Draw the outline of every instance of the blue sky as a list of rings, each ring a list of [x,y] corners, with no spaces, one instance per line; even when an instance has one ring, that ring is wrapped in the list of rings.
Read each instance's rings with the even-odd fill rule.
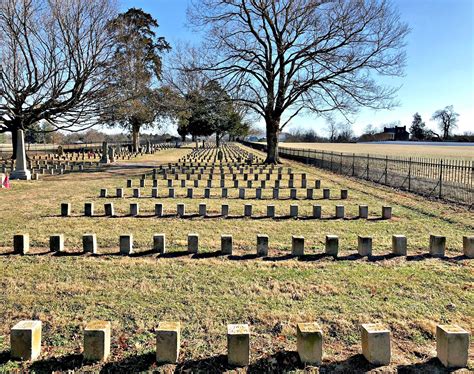
[[[407,39],[407,65],[404,77],[393,79],[393,84],[401,87],[397,96],[401,105],[391,111],[382,111],[362,110],[355,119],[354,126],[355,133],[360,133],[367,124],[379,125],[398,120],[404,125],[409,126],[414,112],[419,112],[429,127],[436,128],[436,124],[428,120],[435,111],[449,105],[454,105],[455,110],[460,114],[458,132],[474,131],[474,0],[392,0],[393,4],[399,9],[402,20],[408,23],[412,31]],[[158,33],[166,38],[172,45],[181,40],[198,43],[200,36],[186,28],[186,12],[188,0],[121,0],[121,11],[133,7],[141,8],[155,17],[160,25]],[[290,128],[312,128],[323,135],[325,124],[324,120],[309,116],[301,116],[292,121]]]

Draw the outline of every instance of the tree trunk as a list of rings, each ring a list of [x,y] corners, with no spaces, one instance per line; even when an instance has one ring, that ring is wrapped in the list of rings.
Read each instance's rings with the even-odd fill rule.
[[[266,164],[279,164],[278,147],[278,140],[280,119],[266,119],[266,126],[267,148],[267,157],[265,161]]]
[[[186,134],[182,134],[184,135],[181,135],[182,142],[185,142],[186,138]]]
[[[12,151],[12,155],[11,159],[14,160],[16,160],[17,154],[16,149],[16,145],[18,136],[17,135],[17,131],[13,130],[11,132]]]
[[[140,143],[140,125],[138,124],[133,124],[132,127],[132,145],[134,153],[139,151]]]
[[[216,132],[216,147],[219,148],[220,146],[220,133]]]

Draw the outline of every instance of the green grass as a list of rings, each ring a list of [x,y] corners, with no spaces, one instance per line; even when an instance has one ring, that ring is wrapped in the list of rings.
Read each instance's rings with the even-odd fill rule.
[[[0,192],[0,205],[3,211],[0,235],[0,252],[9,253],[14,233],[28,231],[34,251],[46,252],[50,234],[65,233],[67,251],[80,251],[82,233],[96,232],[101,252],[111,254],[98,257],[38,255],[24,256],[0,255],[0,371],[18,368],[45,371],[87,370],[134,371],[157,369],[153,361],[154,328],[160,320],[178,320],[183,323],[180,365],[168,369],[215,371],[225,371],[226,323],[245,322],[251,324],[252,371],[304,369],[292,353],[296,348],[296,322],[316,321],[321,324],[325,338],[325,356],[323,367],[326,371],[367,370],[371,368],[360,357],[359,323],[381,320],[392,329],[393,363],[387,370],[443,371],[438,363],[430,359],[435,356],[435,326],[439,323],[456,323],[470,331],[474,321],[473,261],[461,258],[462,236],[473,233],[473,215],[464,208],[435,202],[294,164],[299,170],[311,173],[310,180],[321,179],[325,188],[349,188],[349,199],[343,202],[348,216],[357,215],[357,204],[367,204],[372,215],[380,215],[382,205],[393,205],[394,219],[389,221],[371,220],[296,220],[197,218],[80,218],[84,202],[94,201],[100,214],[103,202],[114,201],[119,216],[127,214],[129,202],[139,201],[141,210],[152,213],[155,202],[162,202],[166,210],[175,211],[177,202],[186,202],[188,211],[196,212],[202,199],[99,199],[99,188],[125,187],[125,179],[144,170],[125,169],[93,174],[88,173],[49,177],[37,182],[14,182],[12,190]],[[18,320],[36,318],[43,320],[43,353],[41,361],[33,364],[9,361],[9,330]],[[82,329],[87,320],[110,319],[113,327],[112,356],[109,363],[93,365],[81,362]],[[153,233],[166,233],[168,249],[177,257],[161,258],[152,255],[130,258],[111,255],[117,251],[120,233],[132,233],[140,250],[151,249]],[[305,235],[308,254],[323,253],[325,234],[339,234],[342,260],[317,256],[289,259],[292,235]],[[435,259],[423,256],[427,251],[429,234],[435,232],[447,235],[447,259]],[[371,260],[354,258],[358,234],[373,235],[375,259]],[[409,258],[389,258],[392,234],[407,234],[409,246]],[[241,256],[255,252],[255,236],[259,233],[270,235],[270,258],[254,259]],[[220,234],[233,234],[237,257],[231,259],[211,254],[220,248]],[[221,203],[228,203],[232,214],[242,214],[244,202],[236,199],[211,199],[206,201],[210,212],[219,213]],[[207,256],[192,257],[177,253],[185,250],[189,232],[200,233],[200,251],[211,253]],[[252,201],[255,213],[264,215],[268,203],[276,204],[278,213],[289,212],[290,201]],[[59,218],[59,204],[64,201],[72,202],[75,217]],[[317,200],[329,216],[340,201]],[[175,151],[165,151],[155,156],[155,161],[174,159]],[[300,212],[310,214],[312,202],[300,201]]]

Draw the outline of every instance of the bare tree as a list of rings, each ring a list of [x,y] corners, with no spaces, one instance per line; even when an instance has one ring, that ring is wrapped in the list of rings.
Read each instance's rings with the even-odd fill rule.
[[[444,109],[438,110],[432,115],[432,120],[438,121],[439,127],[443,134],[443,139],[448,139],[454,129],[457,125],[457,121],[459,114],[454,111],[453,105],[444,107]]]
[[[111,39],[105,31],[108,21],[115,16],[115,6],[112,0],[0,0],[0,132],[11,132],[14,151],[18,129],[25,130],[40,121],[45,121],[55,128],[70,131],[82,130],[95,125],[104,95],[104,86],[108,78],[107,70],[111,55]]]
[[[399,20],[399,15],[387,0],[336,0],[331,2],[318,0],[195,0],[189,10],[189,20],[197,27],[208,30],[205,44],[212,58],[205,68],[214,72],[221,78],[225,79],[230,87],[239,87],[243,94],[238,99],[265,118],[267,138],[267,163],[278,163],[278,135],[289,121],[303,111],[308,110],[319,115],[336,110],[348,116],[362,106],[373,108],[390,108],[395,104],[393,100],[396,89],[377,84],[375,75],[401,76],[405,63],[404,40],[409,28]]]
[[[334,142],[336,139],[338,132],[338,126],[335,121],[334,118],[329,117],[326,122],[327,123],[326,128],[326,130],[328,134],[328,138],[330,142]]]

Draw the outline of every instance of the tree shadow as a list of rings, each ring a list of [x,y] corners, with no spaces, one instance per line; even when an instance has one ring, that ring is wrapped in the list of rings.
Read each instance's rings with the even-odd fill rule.
[[[82,256],[86,253],[82,251],[80,252],[47,252],[50,253],[54,257],[77,257]]]
[[[289,260],[295,258],[297,258],[298,257],[291,254],[284,254],[284,255],[268,257],[264,257],[263,260],[263,261],[270,262],[277,262]]]
[[[169,252],[161,254],[158,254],[160,255],[156,258],[175,258],[188,256],[191,254],[187,251],[177,251],[173,252]]]
[[[351,356],[346,359],[339,361],[327,363],[327,364],[323,363],[319,368],[321,372],[334,373],[365,373],[377,368],[378,366],[370,364],[365,358],[362,354],[356,354]],[[380,372],[384,372],[382,368]]]
[[[0,352],[0,365],[4,365],[5,364],[9,361],[10,361],[11,357],[10,352],[11,351],[8,350]]]
[[[70,354],[65,356],[57,357],[53,357],[43,360],[39,360],[32,363],[29,368],[31,372],[40,373],[47,373],[58,372],[73,371],[79,369],[83,364],[83,354]]]
[[[324,253],[319,253],[317,254],[307,254],[298,257],[298,260],[304,262],[317,261],[321,260],[325,258],[334,258],[334,256]]]
[[[150,352],[142,354],[127,357],[120,361],[110,362],[107,363],[101,368],[100,373],[128,373],[149,372],[151,366],[154,365],[156,357],[154,352]]]
[[[454,369],[445,368],[441,363],[435,356],[426,361],[413,364],[403,365],[397,366],[398,373],[405,374],[431,373],[435,374],[438,373],[452,373],[460,368]]]
[[[224,372],[228,368],[227,357],[226,355],[219,355],[211,357],[198,360],[192,360],[183,362],[178,364],[173,372],[182,373],[190,372],[205,373],[220,373]]]
[[[207,252],[203,252],[194,254],[190,257],[193,259],[204,259],[215,258],[220,257],[225,255],[221,252],[223,251],[217,250],[219,251]]]
[[[238,261],[249,260],[253,260],[261,257],[263,256],[260,256],[255,253],[255,254],[234,255],[229,255],[228,258],[229,260]],[[264,256],[263,258],[265,258]]]

